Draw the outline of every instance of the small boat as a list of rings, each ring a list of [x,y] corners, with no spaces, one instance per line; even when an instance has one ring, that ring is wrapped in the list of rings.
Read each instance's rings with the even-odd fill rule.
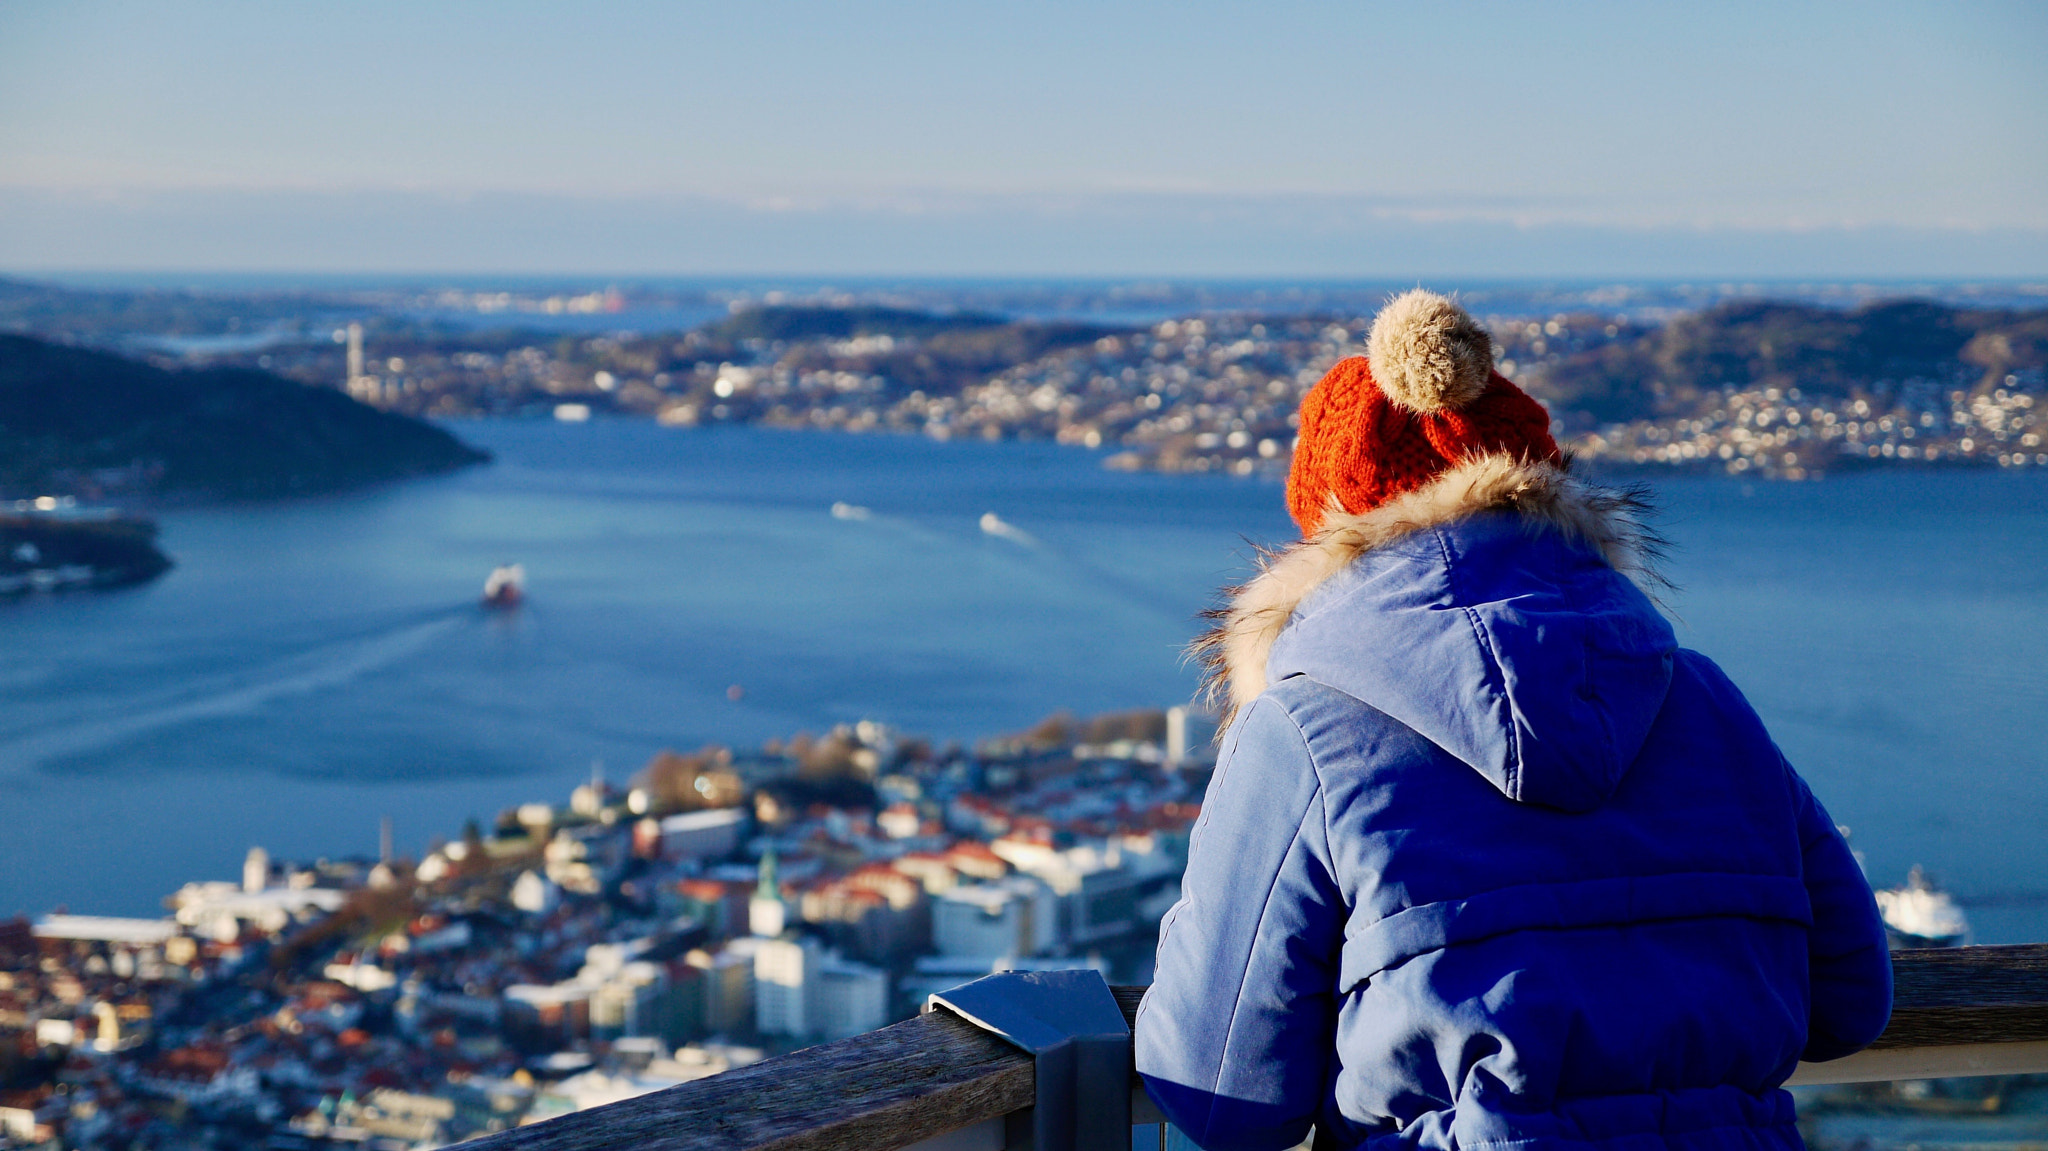
[[[491,572],[484,585],[482,596],[482,606],[497,609],[509,609],[517,606],[523,601],[525,573],[522,565],[510,564],[497,567]]]
[[[1012,524],[1002,519],[992,510],[980,516],[979,525],[984,534],[1007,539],[1026,547],[1038,546],[1035,538]]]
[[[1949,893],[1940,889],[1917,864],[1911,869],[1906,883],[1902,887],[1874,891],[1892,949],[1916,949],[1960,946],[1968,941],[1970,928],[1967,918]]]

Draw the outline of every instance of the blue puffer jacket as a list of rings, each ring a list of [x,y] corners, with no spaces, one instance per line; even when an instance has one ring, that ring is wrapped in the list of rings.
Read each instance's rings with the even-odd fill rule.
[[[1196,830],[1182,898],[1163,922],[1155,981],[1137,1017],[1136,1060],[1152,1098],[1203,1148],[1286,1148],[1316,1126],[1319,1146],[1582,1148],[1798,1148],[1791,1097],[1779,1087],[1798,1061],[1836,1058],[1870,1043],[1888,1021],[1890,961],[1871,893],[1841,836],[1735,687],[1706,657],[1677,647],[1670,627],[1614,562],[1626,566],[1631,525],[1621,505],[1551,469],[1497,461],[1384,511],[1348,518],[1282,557],[1240,595],[1219,637],[1238,704]]]

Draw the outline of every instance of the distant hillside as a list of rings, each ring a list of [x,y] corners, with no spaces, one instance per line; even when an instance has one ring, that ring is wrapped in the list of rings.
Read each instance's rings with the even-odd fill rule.
[[[716,340],[765,339],[775,341],[842,339],[859,336],[924,337],[946,332],[1003,326],[1006,321],[1000,317],[977,313],[940,314],[875,305],[862,305],[843,307],[774,305],[746,309],[705,328],[706,334]]]
[[[1894,395],[1908,381],[1937,381],[1942,388],[1992,386],[2010,372],[2038,372],[2048,364],[2048,311],[2021,312],[1956,308],[1922,300],[1878,302],[1849,312],[1770,300],[1732,302],[1649,329],[1632,329],[1609,341],[1551,349],[1551,356],[1529,356],[1526,342],[1509,339],[1505,351],[1529,365],[1526,382],[1560,414],[1580,413],[1600,422],[1683,414],[1714,392],[1752,388],[1797,388],[1815,398]],[[1596,331],[1597,319],[1573,330]]]
[[[876,306],[772,306],[746,310],[698,330],[695,356],[705,364],[748,354],[738,342],[759,338],[783,345],[777,352],[778,362],[795,371],[846,370],[877,374],[887,381],[885,392],[894,399],[915,391],[930,395],[954,395],[1000,372],[1057,352],[1093,344],[1103,337],[1129,333],[1132,329],[1069,321],[1013,321],[974,312],[940,313]],[[867,338],[857,346],[834,343]],[[670,364],[672,373],[684,365]]]
[[[302,323],[308,315],[346,303],[310,292],[208,293],[187,289],[138,289],[72,288],[0,277],[0,331],[104,343],[139,334],[199,336],[256,331],[278,325]]]
[[[231,497],[268,496],[331,491],[389,479],[447,471],[489,458],[426,422],[373,409],[330,389],[306,386],[248,368],[169,371],[116,356],[15,336],[0,336],[0,493],[16,496],[68,491],[88,495],[150,494]]]

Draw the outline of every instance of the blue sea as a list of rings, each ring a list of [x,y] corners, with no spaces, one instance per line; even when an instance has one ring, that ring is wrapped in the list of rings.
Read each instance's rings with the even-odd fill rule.
[[[383,816],[406,852],[525,800],[559,801],[597,765],[617,782],[663,747],[742,744],[867,718],[948,741],[1018,730],[1059,709],[1085,713],[1182,703],[1196,684],[1180,653],[1218,587],[1246,576],[1254,544],[1283,542],[1292,532],[1273,481],[1107,472],[1094,452],[1036,444],[605,423],[463,422],[453,430],[498,455],[491,466],[330,499],[175,510],[160,517],[176,570],[141,589],[0,603],[0,911],[150,914],[185,880],[233,877],[252,844],[285,858],[374,853]],[[1786,485],[1698,477],[1657,479],[1682,639],[1726,666],[1886,885],[1920,862],[1967,902],[1980,943],[2048,939],[2048,475],[1989,472],[1883,472]],[[475,606],[484,575],[511,560],[529,571],[529,604],[505,616]],[[991,511],[1015,530],[992,536],[978,522]],[[865,518],[834,518],[835,501],[868,509]]]

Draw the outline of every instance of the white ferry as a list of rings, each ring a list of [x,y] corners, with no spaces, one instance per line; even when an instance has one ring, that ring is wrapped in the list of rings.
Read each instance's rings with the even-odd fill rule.
[[[1906,883],[1902,887],[1876,890],[1874,894],[1893,949],[1908,949],[1961,946],[1969,942],[1970,926],[1966,916],[1950,894],[1936,886],[1919,865],[1911,867]]]

